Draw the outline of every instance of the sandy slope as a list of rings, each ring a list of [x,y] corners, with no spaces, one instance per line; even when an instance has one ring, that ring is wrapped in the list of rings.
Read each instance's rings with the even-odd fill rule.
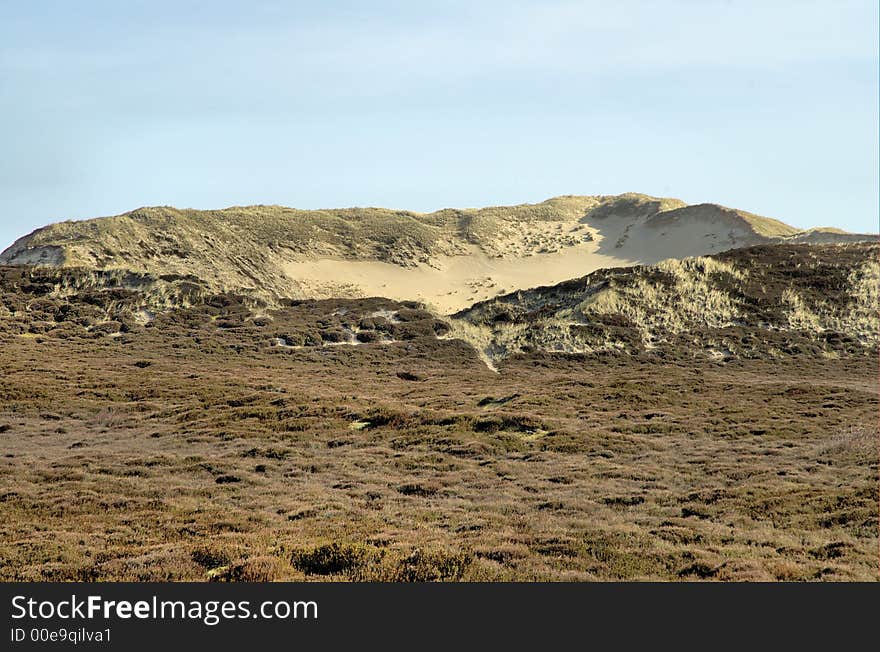
[[[316,297],[351,296],[380,296],[400,300],[412,299],[420,301],[439,313],[453,313],[479,301],[520,288],[526,288],[563,281],[577,274],[574,270],[584,273],[600,268],[630,265],[633,261],[602,255],[589,250],[596,247],[577,246],[560,252],[504,258],[491,258],[475,247],[473,253],[467,256],[441,256],[427,264],[408,269],[385,262],[330,259],[308,260],[290,263],[285,268],[285,272],[300,283],[304,294]]]
[[[400,300],[413,299],[423,302],[438,313],[451,314],[482,300],[516,290],[554,284],[603,268],[655,263],[664,259],[715,253],[731,248],[756,243],[760,237],[727,216],[712,213],[692,219],[658,221],[620,219],[616,216],[597,220],[590,226],[579,220],[519,225],[505,229],[492,243],[491,253],[475,245],[468,246],[462,255],[437,255],[428,262],[408,268],[385,262],[344,259],[339,257],[303,257],[283,266],[284,273],[297,283],[303,296],[325,298],[344,296],[380,296]]]

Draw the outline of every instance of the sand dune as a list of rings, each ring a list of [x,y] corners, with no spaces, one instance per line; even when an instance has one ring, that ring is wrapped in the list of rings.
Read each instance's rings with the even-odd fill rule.
[[[700,216],[674,216],[669,220],[653,222],[644,216],[598,218],[590,224],[581,219],[507,225],[488,246],[469,245],[458,255],[441,254],[410,267],[374,260],[355,260],[338,257],[302,257],[283,266],[284,273],[297,284],[303,296],[322,298],[345,296],[380,296],[400,300],[419,300],[438,313],[451,314],[481,301],[516,290],[554,284],[604,268],[656,263],[663,259],[702,255],[757,243],[764,239],[743,223],[738,223],[725,214],[706,211]]]
[[[442,256],[427,264],[406,268],[385,262],[326,259],[293,262],[285,266],[285,272],[300,283],[304,294],[316,297],[353,296],[381,296],[399,300],[413,299],[425,303],[430,309],[443,314],[453,313],[475,303],[510,291],[563,281],[575,275],[604,267],[631,265],[634,261],[597,254],[586,247],[577,247],[558,252],[525,257],[491,258],[478,249],[468,256]]]
[[[757,244],[793,242],[833,243],[875,238],[825,229],[802,231],[773,219],[713,204],[688,205],[679,200],[629,193],[616,196],[561,196],[536,204],[469,209],[445,209],[428,214],[377,208],[358,208],[305,211],[277,206],[254,206],[205,211],[164,207],[138,209],[118,216],[50,225],[22,238],[0,255],[0,264],[28,264],[128,271],[181,278],[196,277],[216,291],[245,292],[275,304],[281,298],[312,298],[381,296],[401,300],[420,300],[439,313],[452,313],[494,296],[580,277],[599,268],[652,264],[664,259],[704,255]]]

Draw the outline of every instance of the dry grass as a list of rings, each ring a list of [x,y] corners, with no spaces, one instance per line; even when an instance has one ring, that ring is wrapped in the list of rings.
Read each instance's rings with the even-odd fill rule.
[[[0,580],[161,580],[262,581],[293,579],[366,581],[551,580],[875,580],[878,576],[877,348],[849,333],[784,332],[741,324],[738,331],[693,329],[687,336],[727,344],[754,339],[750,353],[713,360],[686,338],[644,350],[637,330],[612,320],[595,323],[597,339],[623,341],[636,355],[612,348],[589,355],[533,351],[508,357],[494,372],[442,322],[417,306],[383,299],[290,301],[271,309],[232,295],[212,295],[181,280],[118,279],[66,271],[0,268]],[[786,248],[767,253],[746,252],[713,278],[745,284],[739,319],[765,323],[783,318],[782,289],[792,289],[813,307],[826,300],[832,315],[858,314],[848,325],[871,320],[871,266],[806,264],[819,249]],[[523,301],[580,301],[577,281],[523,297]],[[708,272],[705,261],[659,273],[666,284]],[[861,260],[857,249],[834,250],[835,259]],[[495,327],[528,329],[528,319],[517,318]],[[568,342],[561,327],[546,348]],[[146,305],[166,308],[142,321]],[[786,283],[771,283],[770,266]]]
[[[322,347],[279,354],[271,349],[203,348],[184,332],[162,325],[125,340],[4,337],[0,355],[0,436],[5,444],[0,469],[0,577],[6,580],[215,580],[348,579],[352,580],[877,579],[876,365],[873,358],[679,363],[630,358],[534,357],[513,360],[493,374],[456,342],[430,339],[355,347]]]

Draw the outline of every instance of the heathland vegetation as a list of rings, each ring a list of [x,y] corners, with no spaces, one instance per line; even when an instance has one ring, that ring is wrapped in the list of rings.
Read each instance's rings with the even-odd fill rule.
[[[602,271],[558,285],[501,296],[448,318],[414,302],[380,298],[286,299],[223,291],[194,275],[57,267],[0,266],[0,578],[7,580],[594,580],[599,579],[872,580],[877,578],[877,245],[774,245],[643,267]]]

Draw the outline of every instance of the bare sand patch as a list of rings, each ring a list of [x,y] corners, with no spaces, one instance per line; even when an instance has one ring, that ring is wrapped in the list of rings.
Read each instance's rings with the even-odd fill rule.
[[[605,267],[627,266],[638,262],[595,253],[595,246],[579,246],[552,253],[494,259],[475,247],[470,256],[439,256],[429,263],[407,268],[385,262],[336,259],[322,259],[293,262],[285,267],[284,272],[299,283],[304,294],[318,298],[338,297],[344,291],[347,296],[380,296],[398,300],[418,300],[440,314],[449,314],[465,308],[476,302],[519,289],[557,283]]]
[[[282,271],[296,283],[302,296],[313,298],[381,296],[397,300],[418,300],[439,314],[451,314],[481,301],[514,291],[554,284],[585,275],[598,269],[656,263],[666,258],[701,255],[743,245],[750,235],[743,229],[729,228],[724,232],[716,219],[683,224],[675,221],[658,225],[611,219],[590,226],[580,221],[510,224],[497,235],[490,248],[470,244],[463,255],[439,255],[410,267],[374,260],[356,260],[339,257],[303,257],[285,264]]]

